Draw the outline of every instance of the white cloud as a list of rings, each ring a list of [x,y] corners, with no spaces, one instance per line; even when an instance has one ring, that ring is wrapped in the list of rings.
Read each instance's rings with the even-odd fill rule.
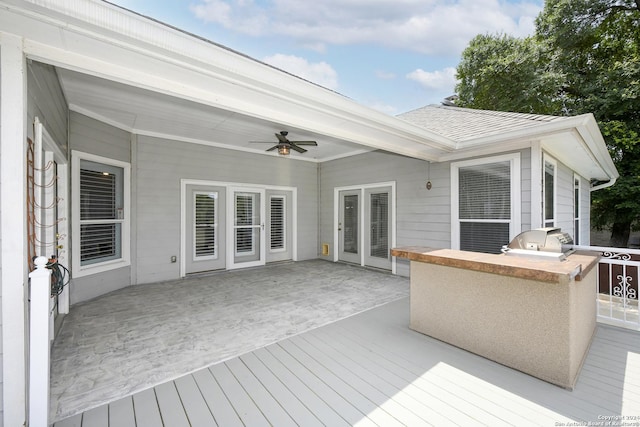
[[[213,22],[233,31],[259,36],[279,35],[295,39],[301,44],[318,47],[327,44],[341,45],[367,43],[415,51],[428,54],[439,53],[456,54],[466,47],[469,40],[477,34],[502,32],[519,36],[533,33],[535,18],[542,8],[542,0],[521,0],[517,4],[501,0],[319,0],[313,2],[305,2],[298,0],[273,0],[259,3],[252,0],[197,0],[190,8],[198,18],[206,22]]]
[[[452,67],[447,67],[447,68],[430,72],[419,69],[413,71],[406,76],[408,79],[413,80],[428,89],[439,90],[447,88],[453,89],[456,83],[455,72],[457,71]]]
[[[305,59],[297,56],[280,54],[277,54],[264,58],[263,61],[273,66],[310,81],[329,89],[336,90],[338,87],[338,80],[336,71],[330,65],[325,62],[310,63]]]

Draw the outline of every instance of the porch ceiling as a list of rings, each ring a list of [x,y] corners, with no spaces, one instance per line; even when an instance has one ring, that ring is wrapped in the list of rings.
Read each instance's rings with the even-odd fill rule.
[[[91,117],[132,133],[195,143],[273,156],[278,156],[277,151],[267,152],[265,150],[276,144],[277,140],[274,134],[284,130],[290,132],[289,139],[296,140],[314,140],[318,142],[318,147],[306,147],[309,152],[302,154],[293,152],[290,156],[297,159],[321,162],[375,150],[372,148],[265,119],[253,117],[176,97],[65,69],[58,67],[57,72],[71,110]],[[270,141],[274,144],[256,144],[249,141]]]

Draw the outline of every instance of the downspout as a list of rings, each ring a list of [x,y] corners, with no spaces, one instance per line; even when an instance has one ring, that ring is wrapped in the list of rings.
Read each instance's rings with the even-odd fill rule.
[[[590,192],[592,192],[609,187],[613,186],[616,183],[617,179],[618,178],[613,178],[608,181],[601,184],[590,187]]]

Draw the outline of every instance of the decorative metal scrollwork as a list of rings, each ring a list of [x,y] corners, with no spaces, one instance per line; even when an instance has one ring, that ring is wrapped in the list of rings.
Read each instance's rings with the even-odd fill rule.
[[[617,275],[617,279],[619,280],[618,286],[613,287],[613,295],[622,298],[624,307],[626,307],[629,299],[637,299],[637,294],[636,289],[633,288],[631,284],[632,280],[633,280],[631,276],[621,275]]]
[[[631,255],[626,253],[615,252],[609,251],[605,251],[602,253],[602,257],[606,259],[615,259],[620,260],[627,261],[631,260]]]

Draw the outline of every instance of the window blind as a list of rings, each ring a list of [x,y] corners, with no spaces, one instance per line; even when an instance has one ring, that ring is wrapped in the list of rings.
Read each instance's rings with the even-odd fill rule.
[[[389,255],[388,246],[388,239],[389,221],[388,214],[389,210],[388,193],[379,193],[371,194],[370,199],[370,214],[371,230],[370,241],[371,245],[370,252],[370,256],[380,258],[387,259]]]
[[[119,243],[121,234],[120,229],[120,224],[111,223],[107,224],[85,224],[81,225],[81,263],[88,264],[118,258],[120,257],[120,247]]]
[[[107,172],[101,172],[93,170],[80,169],[80,220],[113,219],[117,218],[116,194],[117,192],[116,181],[116,176]]]
[[[343,251],[345,252],[357,254],[358,252],[358,195],[346,195],[344,198],[344,223],[343,227],[344,231],[343,240]]]
[[[254,230],[250,227],[253,225],[254,205],[253,206],[254,198],[252,194],[236,194],[235,198],[236,220],[236,226],[243,227],[235,229],[236,237],[236,253],[252,253],[254,250]]]
[[[285,201],[284,197],[279,196],[270,198],[270,248],[273,250],[280,250],[285,249]]]
[[[194,214],[195,218],[194,222],[195,232],[195,254],[196,258],[203,257],[210,257],[216,255],[216,203],[216,199],[209,194],[201,193],[195,194],[194,205]]]
[[[509,237],[511,214],[511,166],[509,161],[463,167],[459,169],[459,210],[460,232],[460,249],[471,251],[491,253],[499,253],[503,245],[509,244]]]

